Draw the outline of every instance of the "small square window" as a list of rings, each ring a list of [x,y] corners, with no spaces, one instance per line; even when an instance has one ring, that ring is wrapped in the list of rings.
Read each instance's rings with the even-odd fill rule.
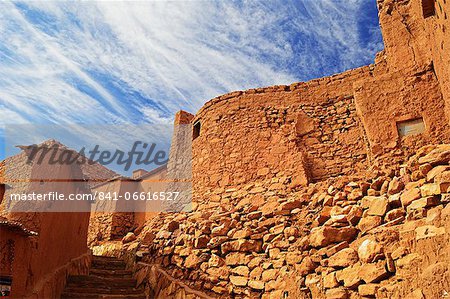
[[[0,205],[3,202],[6,190],[6,185],[4,184],[0,184]]]
[[[423,119],[424,118],[419,118],[415,119],[398,122],[397,123],[397,127],[399,136],[402,137],[412,135],[420,134],[424,132],[425,130],[425,125]]]
[[[198,122],[194,123],[193,128],[193,140],[194,140],[198,137],[200,136],[201,126],[201,125],[200,121],[196,121]]]
[[[426,18],[430,17],[435,15],[435,0],[422,0],[422,3],[423,17]]]

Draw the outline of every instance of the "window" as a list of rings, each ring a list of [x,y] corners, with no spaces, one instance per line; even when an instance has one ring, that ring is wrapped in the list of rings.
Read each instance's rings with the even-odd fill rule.
[[[0,204],[2,203],[5,195],[6,189],[6,185],[4,184],[0,184]]]
[[[426,18],[430,17],[435,15],[435,3],[434,5],[435,0],[422,0],[422,3],[423,17]]]
[[[397,127],[399,136],[401,137],[423,133],[425,131],[425,127],[424,123],[423,118],[419,118],[415,119],[398,122],[397,123]]]
[[[193,140],[194,140],[198,137],[200,136],[201,125],[200,121],[196,121],[198,122],[194,123],[193,128]]]

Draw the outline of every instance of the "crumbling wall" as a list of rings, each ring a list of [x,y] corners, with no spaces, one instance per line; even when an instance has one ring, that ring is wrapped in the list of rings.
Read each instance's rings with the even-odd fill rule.
[[[350,168],[361,169],[366,165],[366,147],[363,130],[355,112],[352,81],[373,75],[369,67],[364,67],[341,74],[304,83],[297,83],[290,86],[278,86],[233,93],[211,100],[198,113],[192,123],[199,121],[201,125],[200,135],[193,142],[193,169],[194,195],[203,194],[206,190],[225,189],[251,182],[263,181],[282,176],[288,178],[290,184],[302,185],[321,178],[346,174],[350,172]]]
[[[287,184],[301,185],[330,177],[353,174],[358,175],[380,155],[399,150],[395,155],[404,157],[424,144],[449,141],[448,118],[448,53],[442,50],[447,40],[443,32],[447,23],[446,14],[447,3],[436,2],[436,16],[424,18],[422,0],[378,0],[380,23],[386,48],[375,59],[375,64],[329,77],[285,86],[277,86],[230,93],[211,100],[197,113],[191,123],[200,123],[200,134],[194,131],[193,152],[194,197],[207,192],[215,193],[251,182],[266,181],[278,176],[287,177]],[[399,136],[397,123],[420,118],[424,121],[425,130],[413,136]]]
[[[385,47],[385,53],[388,64],[389,72],[393,72],[418,66],[429,65],[431,62],[431,50],[429,42],[429,34],[422,11],[422,0],[378,0],[379,19]]]
[[[407,69],[360,81],[355,83],[355,100],[358,113],[363,123],[374,159],[377,155],[388,153],[392,154],[395,149],[402,149],[401,155],[406,156],[422,145],[438,142],[448,142],[449,138],[448,121],[444,110],[445,106],[437,79],[431,68],[427,67],[422,70],[412,69]],[[413,120],[422,119],[426,130],[422,133],[406,136],[399,136],[397,125],[400,121]]]
[[[448,29],[450,25],[448,17],[450,10],[450,3],[446,0],[378,0],[380,25],[382,30],[385,47],[386,58],[391,72],[412,67],[422,67],[427,65],[431,65],[437,76],[446,105],[445,112],[448,118],[450,114],[450,49],[449,51],[450,41]],[[429,8],[434,6],[434,10]]]
[[[434,67],[437,77],[439,80],[441,88],[446,104],[446,113],[448,118],[450,115],[450,31],[450,21],[449,17],[450,13],[450,2],[447,0],[438,0],[434,2],[435,8],[435,15],[427,19],[428,24],[428,29],[430,33],[430,38],[428,41],[432,48],[432,54]]]
[[[118,200],[102,200],[98,199],[93,205],[91,209],[89,228],[88,239],[89,244],[96,241],[111,240],[115,240],[120,239],[133,229],[134,225],[134,212],[126,209],[130,209],[124,206],[135,202],[125,202],[125,193],[127,192],[131,194],[138,191],[138,186],[136,182],[119,178],[114,180],[100,184],[93,188],[93,193],[102,194],[106,196],[117,197]]]
[[[404,166],[392,162],[384,172],[373,168],[370,178],[351,180],[346,178],[334,179],[310,185],[306,191],[284,195],[273,202],[242,201],[232,211],[223,211],[221,205],[211,209],[186,213],[162,214],[146,227],[137,240],[123,248],[130,257],[142,262],[135,270],[139,283],[146,283],[159,293],[170,296],[183,291],[179,283],[213,298],[343,298],[439,298],[446,295],[450,286],[449,247],[450,187],[450,145],[437,145],[422,147]],[[144,263],[161,267],[167,275],[159,283],[148,267],[143,267]]]

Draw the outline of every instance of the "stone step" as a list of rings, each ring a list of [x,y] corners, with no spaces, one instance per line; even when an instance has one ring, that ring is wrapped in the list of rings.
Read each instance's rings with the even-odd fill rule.
[[[125,288],[103,287],[74,287],[66,286],[65,290],[64,288],[64,293],[74,293],[87,294],[110,295],[143,295],[144,293],[143,289],[139,288],[140,289],[132,288]]]
[[[115,257],[105,256],[93,255],[92,258],[92,260],[96,260],[109,261],[113,261],[122,260],[119,258]]]
[[[112,278],[131,278],[133,273],[129,270],[122,270],[118,269],[114,270],[100,269],[96,269],[92,268],[89,273],[91,275],[99,277]]]
[[[146,295],[142,294],[130,295],[129,294],[123,295],[124,294],[118,295],[111,295],[97,294],[95,293],[91,294],[87,293],[79,293],[75,292],[67,293],[69,292],[64,292],[61,297],[61,299],[147,299]]]
[[[132,278],[116,278],[118,277],[110,278],[102,277],[90,275],[89,276],[83,275],[79,275],[77,276],[69,276],[67,286],[70,287],[102,287],[121,288],[125,288],[130,287],[132,288],[136,286],[136,280]]]
[[[92,268],[97,269],[116,270],[124,270],[126,269],[126,265],[124,261],[116,259],[107,260],[105,259],[99,259],[97,258],[92,260]]]
[[[68,277],[66,286],[61,297],[65,299],[147,299],[143,288],[135,288],[136,284],[136,280],[132,276],[132,272],[126,269],[126,265],[124,261],[111,257],[93,256],[92,263],[89,275],[72,275]]]

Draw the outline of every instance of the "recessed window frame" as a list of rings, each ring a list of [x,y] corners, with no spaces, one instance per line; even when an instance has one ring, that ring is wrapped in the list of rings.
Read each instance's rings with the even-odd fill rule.
[[[423,0],[421,1],[423,16],[425,19],[436,15],[436,13],[435,0]]]
[[[201,132],[201,122],[202,121],[198,120],[193,124],[192,139],[193,140],[194,140],[200,136]]]
[[[2,203],[5,197],[7,186],[6,184],[0,183],[0,204]]]
[[[425,133],[426,129],[426,125],[424,120],[423,117],[414,117],[416,118],[411,118],[397,121],[396,124],[398,135],[401,138],[409,136],[418,135]]]

